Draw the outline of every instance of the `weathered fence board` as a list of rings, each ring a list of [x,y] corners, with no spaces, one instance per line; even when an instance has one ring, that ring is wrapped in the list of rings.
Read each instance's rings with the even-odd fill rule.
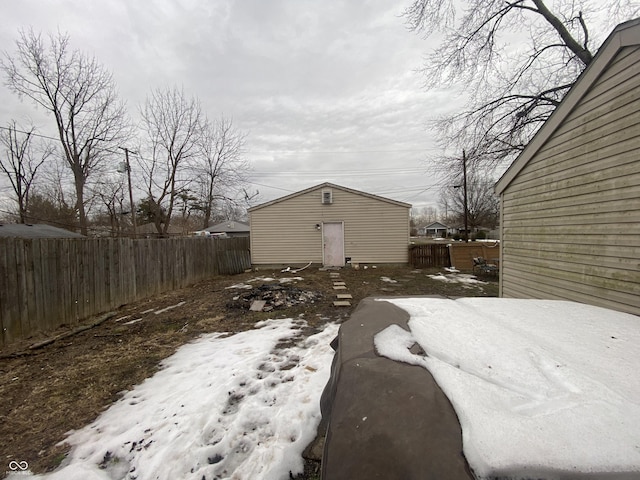
[[[498,263],[500,254],[499,247],[499,242],[495,242],[467,242],[469,243],[459,242],[453,243],[451,249],[451,259],[453,266],[462,271],[473,271],[473,257],[483,257],[490,263]]]
[[[409,252],[410,264],[415,268],[438,267],[445,267],[450,266],[449,250],[447,244],[421,244],[419,245],[411,245],[409,248]]]
[[[73,325],[84,319],[145,297],[191,284],[221,274],[239,273],[250,267],[249,239],[244,237],[225,239],[191,238],[157,239],[30,239],[0,238],[0,307],[1,345],[29,336],[37,332],[56,328],[62,325]]]

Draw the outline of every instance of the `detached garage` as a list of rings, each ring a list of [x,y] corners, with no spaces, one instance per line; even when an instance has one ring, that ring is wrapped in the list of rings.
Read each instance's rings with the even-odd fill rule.
[[[552,115],[496,185],[501,203],[501,296],[508,297],[572,300],[640,315],[640,18],[618,26],[605,42],[592,62],[579,78]]]
[[[311,262],[328,266],[342,266],[349,262],[363,264],[379,263],[396,264],[408,264],[410,204],[389,199],[329,183],[324,183],[254,207],[249,209],[251,236],[251,257],[253,265],[283,265],[304,264]]]

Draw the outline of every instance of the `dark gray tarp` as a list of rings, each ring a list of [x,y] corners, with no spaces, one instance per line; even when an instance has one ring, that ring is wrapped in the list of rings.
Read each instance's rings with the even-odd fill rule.
[[[388,480],[461,479],[473,479],[462,451],[462,433],[457,417],[449,401],[426,369],[390,360],[376,355],[372,337],[393,323],[407,329],[408,313],[390,303],[369,298],[362,301],[349,319],[339,330],[331,376],[322,396],[321,405],[323,418],[320,430],[327,429],[322,465],[322,480],[347,480],[384,479]]]

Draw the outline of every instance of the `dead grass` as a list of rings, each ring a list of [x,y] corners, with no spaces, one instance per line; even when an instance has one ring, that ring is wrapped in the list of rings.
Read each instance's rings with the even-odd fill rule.
[[[171,355],[178,347],[206,332],[234,332],[249,329],[258,321],[270,318],[304,317],[310,325],[309,332],[330,320],[341,321],[347,318],[360,300],[368,296],[441,295],[450,297],[467,296],[497,296],[497,284],[494,279],[480,288],[466,288],[459,284],[448,284],[432,280],[426,275],[435,271],[416,271],[406,267],[383,267],[357,270],[343,269],[339,273],[353,297],[352,307],[333,307],[335,295],[328,272],[310,268],[296,275],[282,274],[278,271],[263,271],[219,278],[122,307],[113,317],[98,326],[35,350],[28,350],[28,346],[44,339],[42,335],[1,350],[0,369],[0,459],[6,466],[12,460],[27,461],[34,474],[54,470],[64,458],[68,448],[57,444],[63,442],[68,431],[81,428],[92,421],[125,391],[138,384],[157,370],[161,360]],[[259,275],[275,277],[296,276],[304,277],[295,287],[321,292],[323,296],[320,301],[265,313],[240,310],[226,307],[237,292],[225,288],[233,284],[249,280]],[[174,306],[181,302],[185,304],[156,315],[148,310]],[[394,279],[397,283],[383,282],[382,275]],[[48,332],[49,336],[63,333],[65,328],[55,332]],[[5,474],[0,466],[0,476]]]

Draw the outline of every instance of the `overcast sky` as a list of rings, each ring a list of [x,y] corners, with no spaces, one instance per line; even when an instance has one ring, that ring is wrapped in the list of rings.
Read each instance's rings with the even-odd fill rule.
[[[19,28],[32,26],[38,32],[60,31],[70,33],[72,46],[97,57],[112,74],[133,118],[151,89],[179,86],[200,99],[209,118],[232,117],[237,128],[248,133],[247,156],[253,168],[251,189],[260,191],[259,203],[327,181],[410,203],[417,207],[436,204],[438,193],[437,180],[428,170],[424,157],[437,151],[434,136],[427,128],[426,120],[453,107],[456,99],[446,92],[427,92],[421,87],[422,76],[417,72],[432,44],[406,29],[401,13],[411,2],[328,0],[214,0],[89,1],[77,0],[0,0],[0,48],[13,53]],[[3,84],[0,88],[0,122],[5,125],[12,117],[21,120],[29,114],[45,134],[55,135],[53,124],[35,111],[29,102],[20,103]]]

